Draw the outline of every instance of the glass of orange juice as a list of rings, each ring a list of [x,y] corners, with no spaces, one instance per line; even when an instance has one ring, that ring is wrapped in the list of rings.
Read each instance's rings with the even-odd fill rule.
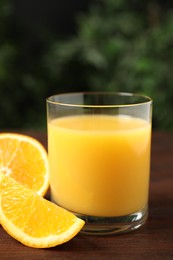
[[[130,231],[139,227],[145,223],[148,215],[148,203],[150,164],[151,127],[152,109],[152,100],[146,96],[128,93],[96,92],[87,92],[85,93],[74,93],[58,94],[47,98],[48,143],[48,151],[50,171],[50,182],[51,200],[60,206],[74,213],[87,222],[81,232],[88,234],[115,234]]]

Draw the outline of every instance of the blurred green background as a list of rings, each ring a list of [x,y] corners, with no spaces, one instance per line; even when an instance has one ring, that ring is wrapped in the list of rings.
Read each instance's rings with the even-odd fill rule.
[[[98,90],[109,91],[135,92],[151,96],[154,101],[153,120],[153,128],[159,130],[173,131],[173,1],[164,0],[147,1],[143,0],[87,0],[83,1],[77,0],[52,1],[40,0],[1,0],[0,5],[0,107],[1,114],[0,130],[15,129],[46,129],[46,109],[45,100],[47,96],[57,93],[71,91],[94,91]]]

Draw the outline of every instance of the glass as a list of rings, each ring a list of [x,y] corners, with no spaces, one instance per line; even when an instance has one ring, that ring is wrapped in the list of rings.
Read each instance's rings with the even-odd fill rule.
[[[130,231],[139,227],[145,223],[148,215],[148,199],[150,168],[151,119],[152,117],[152,101],[148,96],[137,95],[129,93],[91,92],[85,93],[70,93],[55,95],[47,98],[48,143],[48,150],[50,170],[50,182],[51,200],[61,206],[75,214],[86,222],[81,232],[88,234],[112,234]]]

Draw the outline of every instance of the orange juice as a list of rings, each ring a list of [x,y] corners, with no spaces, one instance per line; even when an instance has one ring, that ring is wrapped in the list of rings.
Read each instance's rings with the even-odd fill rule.
[[[141,210],[147,205],[148,197],[149,174],[150,164],[150,151],[151,125],[145,120],[133,117],[120,115],[119,116],[99,115],[80,115],[78,116],[71,116],[54,119],[48,123],[48,144],[51,185],[51,196],[53,201],[71,211],[92,216],[123,216]]]

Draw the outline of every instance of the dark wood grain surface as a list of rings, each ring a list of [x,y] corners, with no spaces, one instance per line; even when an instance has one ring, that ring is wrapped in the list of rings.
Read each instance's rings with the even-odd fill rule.
[[[113,236],[99,237],[78,235],[70,241],[60,246],[49,249],[35,249],[24,246],[12,238],[0,227],[0,259],[20,259],[24,260],[33,259],[62,259],[60,260],[69,259],[97,259],[104,259],[108,260],[115,259],[140,259],[163,259],[173,259],[173,133],[158,133],[154,132],[152,142],[151,178],[150,187],[149,212],[149,217],[147,222],[144,226],[137,230],[126,234]],[[47,146],[46,133],[30,132],[29,135],[33,136]]]

